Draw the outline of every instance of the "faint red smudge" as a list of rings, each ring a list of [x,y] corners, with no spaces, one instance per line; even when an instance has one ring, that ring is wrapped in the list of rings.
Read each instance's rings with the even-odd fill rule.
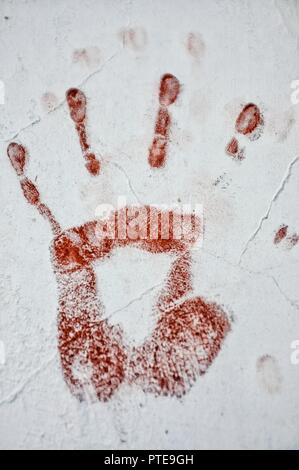
[[[124,47],[128,47],[136,51],[141,51],[146,46],[147,40],[147,36],[146,32],[143,28],[135,27],[137,28],[132,28],[122,29],[119,34],[119,36],[122,42]]]
[[[292,235],[287,236],[288,232],[288,225],[281,225],[279,229],[277,231],[274,237],[273,244],[278,244],[283,241],[287,242],[287,247],[290,248],[294,247],[298,243],[299,239],[299,235],[297,233],[293,233]]]
[[[86,65],[88,67],[94,66],[99,64],[101,59],[101,55],[100,50],[99,48],[95,46],[91,46],[91,47],[80,48],[73,51],[73,62]]]
[[[167,107],[175,102],[180,92],[180,84],[177,78],[169,73],[162,76],[160,83],[159,98],[159,107],[156,119],[154,139],[149,150],[148,160],[151,167],[161,168],[165,164],[167,147],[169,138],[169,133],[171,122],[171,117]]]
[[[200,59],[201,57],[204,53],[205,49],[205,45],[200,35],[196,33],[192,32],[190,32],[187,37],[186,46],[187,50],[190,55],[196,59]]]
[[[47,92],[43,94],[41,98],[42,108],[43,106],[44,110],[48,112],[53,111],[58,104],[58,99],[54,93],[50,92]]]
[[[91,175],[95,176],[99,174],[100,170],[100,162],[96,157],[94,153],[90,152],[90,145],[88,141],[86,129],[86,99],[85,95],[81,90],[74,88],[67,90],[66,97],[70,112],[70,115],[75,124],[79,139],[83,155],[87,162],[85,166]]]
[[[265,354],[257,359],[256,365],[257,379],[260,385],[264,390],[270,394],[278,393],[281,389],[282,381],[282,376],[280,370],[279,364],[275,357],[269,354]]]
[[[14,169],[19,177],[24,175],[24,170],[26,162],[26,151],[24,147],[23,146],[16,143],[10,143],[7,149],[7,153],[11,163]]]
[[[282,225],[277,231],[274,237],[273,243],[276,244],[280,243],[286,236],[287,235],[288,227],[287,225]]]
[[[179,94],[180,90],[180,84],[177,78],[171,74],[164,74],[161,79],[160,83],[160,87],[159,100],[161,106],[168,106],[174,103],[176,100]]]

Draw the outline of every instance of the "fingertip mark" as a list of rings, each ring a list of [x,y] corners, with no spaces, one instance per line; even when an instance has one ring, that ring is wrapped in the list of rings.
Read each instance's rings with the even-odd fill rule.
[[[274,237],[273,243],[276,244],[280,243],[286,236],[288,231],[288,225],[282,225],[277,231]]]
[[[269,354],[265,354],[257,359],[256,368],[258,382],[263,389],[270,394],[278,393],[281,389],[282,383],[282,377],[277,359]]]
[[[229,155],[234,156],[238,153],[239,145],[237,139],[233,137],[230,141],[226,148],[226,150]]]
[[[251,103],[247,103],[243,108],[238,117],[236,121],[235,127],[237,132],[241,134],[246,135],[250,134],[263,122],[262,117],[260,110],[257,105]]]
[[[66,93],[66,97],[70,111],[71,118],[72,118],[75,123],[80,123],[84,121],[86,114],[86,97],[84,93],[80,90],[76,88],[70,88]]]
[[[160,86],[159,101],[161,106],[168,106],[174,103],[176,100],[179,94],[180,90],[180,83],[178,79],[173,75],[169,73],[163,75],[160,82]]]
[[[70,111],[70,115],[76,126],[76,130],[78,135],[81,148],[83,156],[87,162],[85,166],[89,173],[94,176],[98,175],[100,171],[100,163],[94,154],[90,152],[90,145],[88,139],[86,128],[86,102],[87,102],[85,94],[80,90],[76,88],[70,88],[66,93],[66,97]]]
[[[24,172],[24,169],[26,161],[26,153],[25,148],[21,145],[14,142],[10,143],[7,149],[7,153],[11,163],[18,176],[22,176]]]
[[[57,107],[58,103],[58,99],[56,95],[54,93],[50,92],[46,92],[42,95],[41,100],[42,106],[43,108],[46,112],[50,112],[54,110]]]

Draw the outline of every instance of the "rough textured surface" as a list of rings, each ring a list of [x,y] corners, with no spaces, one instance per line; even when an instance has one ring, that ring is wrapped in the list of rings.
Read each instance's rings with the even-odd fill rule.
[[[299,170],[298,128],[299,104],[291,103],[291,82],[299,78],[299,5],[297,1],[192,1],[102,1],[91,0],[33,1],[2,0],[0,10],[1,53],[2,65],[0,78],[5,85],[5,103],[0,105],[0,203],[1,278],[0,286],[0,448],[298,448],[299,409],[298,405],[299,367],[290,362],[291,343],[299,338],[299,242],[298,192]],[[122,384],[108,402],[93,401],[92,390],[89,399],[81,402],[71,394],[64,380],[58,353],[57,319],[58,291],[50,260],[51,230],[34,206],[27,203],[6,153],[10,142],[22,143],[30,153],[23,190],[31,201],[37,197],[28,180],[37,185],[41,199],[39,210],[46,218],[46,203],[64,230],[94,220],[99,204],[117,204],[118,195],[125,195],[127,204],[203,203],[205,224],[203,247],[192,252],[192,296],[205,299],[206,305],[218,304],[230,320],[230,330],[215,361],[183,397],[157,396],[136,385]],[[146,341],[157,325],[152,310],[174,258],[166,253],[153,254],[128,247],[117,251],[95,268],[108,325],[119,325],[139,352],[143,343],[153,355],[153,346]],[[167,133],[167,155],[162,168],[149,167],[148,158],[157,119],[160,78],[167,73],[179,78],[180,92],[169,108],[172,123]],[[75,121],[70,118],[66,90],[81,89],[86,98],[88,149],[80,145]],[[85,170],[92,154],[101,162],[94,172]],[[246,134],[244,126],[252,126],[256,115],[263,128]],[[253,111],[248,119],[236,120],[248,103]],[[18,159],[17,172],[22,179],[23,158]],[[163,113],[170,103],[161,102]],[[173,317],[181,318],[174,306]]]

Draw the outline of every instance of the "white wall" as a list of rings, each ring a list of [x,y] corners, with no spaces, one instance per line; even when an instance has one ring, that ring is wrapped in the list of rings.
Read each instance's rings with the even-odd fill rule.
[[[0,234],[1,238],[0,333],[2,356],[0,363],[0,448],[174,448],[298,448],[299,408],[298,404],[299,366],[291,363],[291,342],[299,338],[298,254],[299,243],[291,248],[286,239],[275,245],[272,240],[281,223],[289,226],[289,234],[299,233],[298,202],[299,161],[298,134],[299,105],[291,102],[291,82],[299,78],[299,1],[181,0],[148,1],[44,0],[34,1],[2,0],[0,11],[0,78],[5,86],[5,101],[0,106],[1,157],[0,162]],[[126,195],[128,203],[163,203],[192,200],[204,205],[205,233],[203,248],[193,255],[194,293],[221,305],[231,318],[231,329],[218,356],[208,371],[183,398],[159,397],[144,393],[135,386],[123,385],[108,403],[80,402],[72,396],[63,379],[57,349],[57,289],[48,249],[52,237],[48,225],[23,198],[16,176],[6,155],[6,147],[13,139],[29,148],[28,176],[37,183],[42,196],[65,229],[93,219],[99,203],[115,203],[119,194]],[[156,294],[155,285],[162,281],[168,266],[166,258],[128,249],[97,267],[108,317],[116,310],[122,310],[111,320],[120,323],[132,341],[149,334],[153,326],[149,311]],[[173,122],[167,164],[161,171],[152,171],[147,164],[147,151],[152,138],[160,76],[167,71],[176,75],[184,88],[172,108]],[[94,179],[86,172],[77,137],[65,101],[65,91],[72,86],[80,87],[88,97],[88,127],[93,147],[104,163],[101,175]],[[246,149],[245,159],[239,163],[225,153],[225,147],[234,132],[234,123],[242,105],[252,101],[261,108],[265,122],[263,134],[258,140],[240,139]],[[123,43],[120,30],[137,27],[137,43]],[[191,55],[185,45],[191,31],[200,39]]]

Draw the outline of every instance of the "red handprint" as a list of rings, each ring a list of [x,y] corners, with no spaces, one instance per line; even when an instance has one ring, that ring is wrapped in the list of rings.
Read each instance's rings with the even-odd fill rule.
[[[99,400],[108,400],[123,382],[140,385],[143,390],[157,394],[180,396],[184,394],[201,374],[205,372],[216,356],[229,329],[229,321],[222,309],[214,303],[209,303],[199,297],[187,298],[193,291],[191,271],[191,250],[199,235],[201,222],[195,214],[190,214],[191,225],[196,228],[191,235],[179,240],[175,235],[173,221],[181,215],[173,211],[163,211],[151,206],[124,207],[111,213],[105,220],[95,220],[78,227],[62,230],[49,208],[42,202],[36,185],[26,177],[27,152],[21,144],[11,143],[8,147],[8,156],[19,178],[21,187],[26,200],[38,209],[41,215],[49,221],[54,237],[51,247],[51,259],[57,279],[59,296],[58,329],[58,344],[64,377],[71,391],[80,399],[84,398],[87,386],[91,385]],[[155,305],[158,320],[152,335],[147,338],[141,346],[131,347],[125,338],[123,330],[118,326],[113,326],[103,317],[104,307],[96,281],[94,262],[107,258],[116,247],[133,246],[151,253],[174,253],[176,258],[171,267],[168,277]],[[170,121],[169,107],[176,99],[180,90],[179,81],[173,75],[167,74],[161,78],[159,101],[160,105],[156,123],[154,139],[149,151],[149,164],[153,167],[160,167],[165,163]],[[88,171],[94,176],[100,172],[100,162],[90,150],[85,127],[86,111],[86,98],[81,90],[72,89],[67,92],[67,101],[79,135],[80,143]],[[142,213],[141,226],[142,232],[133,230],[131,222],[135,213]],[[168,237],[164,238],[162,220],[166,217],[170,223]],[[112,226],[115,230],[113,238],[109,232]]]

